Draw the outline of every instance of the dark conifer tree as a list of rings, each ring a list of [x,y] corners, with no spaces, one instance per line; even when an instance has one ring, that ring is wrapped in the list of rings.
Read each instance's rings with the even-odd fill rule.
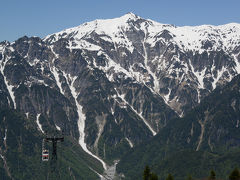
[[[152,173],[151,172],[150,180],[158,180],[158,176],[156,174]]]
[[[192,176],[190,175],[189,174],[186,180],[193,180]]]
[[[149,180],[150,176],[151,175],[149,166],[147,165],[144,170],[143,176],[143,180]]]
[[[236,167],[231,173],[229,177],[229,180],[240,180],[240,173],[238,169]]]
[[[170,174],[167,175],[169,176],[165,179],[168,180],[174,180],[173,176]]]
[[[209,175],[208,180],[216,180],[216,174],[212,169],[210,172],[210,177]]]

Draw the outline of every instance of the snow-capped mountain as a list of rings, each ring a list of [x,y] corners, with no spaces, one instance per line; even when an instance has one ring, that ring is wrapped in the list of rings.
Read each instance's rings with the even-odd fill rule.
[[[230,24],[219,26],[213,26],[207,25],[191,27],[178,27],[171,25],[158,23],[151,20],[144,19],[132,13],[129,13],[121,17],[107,20],[97,20],[50,35],[42,39],[37,37],[23,37],[12,43],[6,42],[0,43],[0,108],[12,108],[25,113],[27,118],[35,121],[40,133],[44,133],[48,127],[65,130],[67,134],[78,140],[83,150],[100,161],[107,170],[107,165],[101,160],[116,160],[120,155],[122,150],[130,148],[153,136],[163,128],[173,118],[181,116],[195,106],[208,94],[219,85],[231,80],[235,76],[240,73],[240,24]]]
[[[239,55],[240,39],[240,24],[235,23],[218,26],[205,25],[192,27],[188,26],[178,27],[172,25],[162,24],[150,20],[146,20],[132,13],[128,13],[122,17],[108,20],[97,20],[48,36],[44,40],[51,44],[63,38],[68,39],[67,44],[68,49],[81,49],[93,54],[95,52],[96,56],[102,56],[106,58],[106,64],[100,66],[93,56],[89,61],[92,67],[100,68],[104,71],[111,82],[115,81],[112,75],[119,71],[125,76],[144,84],[154,92],[163,97],[166,103],[180,115],[200,101],[204,96],[216,88],[217,85],[231,80],[235,75],[240,73]]]

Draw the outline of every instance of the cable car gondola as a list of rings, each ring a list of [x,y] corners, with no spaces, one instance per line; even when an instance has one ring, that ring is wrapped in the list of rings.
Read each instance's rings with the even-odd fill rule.
[[[45,149],[42,151],[42,161],[48,161],[49,159],[49,151]]]

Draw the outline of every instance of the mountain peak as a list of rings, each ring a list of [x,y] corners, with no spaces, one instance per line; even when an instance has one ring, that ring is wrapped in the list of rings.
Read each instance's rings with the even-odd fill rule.
[[[130,21],[135,21],[139,19],[140,19],[142,18],[137,15],[131,12],[129,12],[123,15],[123,16],[112,19],[110,19],[108,20],[115,21],[116,20],[118,24],[124,24],[129,22]]]
[[[166,24],[162,24],[149,19],[145,19],[131,12],[128,12],[122,16],[111,19],[97,19],[97,20],[85,23],[77,27],[71,28],[54,34],[55,38],[55,41],[60,38],[72,36],[80,44],[80,39],[89,35],[93,31],[100,35],[108,36],[108,41],[112,41],[124,44],[130,47],[130,43],[126,37],[122,36],[122,33],[132,28],[133,26],[140,31],[146,31],[148,34],[146,41],[153,46],[159,41],[161,40],[162,36],[158,36],[158,34],[162,34],[162,32],[169,32],[170,36],[167,36],[172,40],[174,44],[178,45],[183,51],[196,51],[200,52],[200,53],[204,51],[203,46],[206,42],[214,41],[216,42],[212,44],[210,49],[215,50],[221,47],[225,48],[227,51],[232,50],[235,45],[240,43],[240,26],[236,23],[232,23],[224,25],[216,26],[209,25],[193,26],[186,26],[178,27]],[[47,39],[52,35],[48,35],[45,39]]]
[[[137,15],[131,12],[129,12],[124,15],[120,17],[124,18],[122,17],[132,19],[136,20],[134,19],[138,19],[141,18]]]

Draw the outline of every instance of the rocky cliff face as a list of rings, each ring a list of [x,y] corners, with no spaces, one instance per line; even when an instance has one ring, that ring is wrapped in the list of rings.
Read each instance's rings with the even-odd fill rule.
[[[165,126],[170,119],[183,115],[197,104],[217,86],[229,81],[240,72],[240,24],[230,24],[219,26],[177,27],[143,19],[131,13],[119,18],[108,20],[97,20],[54,34],[50,35],[43,39],[36,37],[23,37],[12,43],[4,42],[0,43],[0,94],[1,98],[0,103],[1,108],[10,108],[18,110],[26,114],[26,117],[36,119],[36,125],[41,133],[46,133],[49,127],[63,130],[68,134],[75,138],[86,152],[95,154],[101,158],[111,160],[119,158],[121,151],[128,149],[153,136]]]
[[[224,86],[216,88],[212,93],[202,100],[199,105],[185,115],[185,117],[171,120],[165,128],[150,141],[137,147],[123,157],[118,165],[117,170],[125,174],[126,179],[138,179],[142,177],[142,171],[147,164],[154,169],[154,172],[158,173],[159,177],[166,177],[169,172],[174,175],[174,179],[178,179],[180,180],[189,173],[195,178],[201,179],[209,175],[209,170],[214,168],[220,178],[227,178],[233,167],[237,166],[239,159],[239,139],[240,133],[239,129],[240,109],[240,75],[237,75],[231,82]]]
[[[177,27],[170,25],[158,23],[150,20],[146,20],[131,13],[118,18],[109,20],[98,20],[84,24],[78,27],[69,29],[63,31],[49,36],[45,38],[45,42],[52,44],[62,39],[67,39],[66,43],[69,49],[81,49],[87,54],[89,66],[99,68],[105,72],[109,81],[114,82],[116,73],[122,73],[126,76],[138,82],[143,84],[156,94],[162,97],[168,105],[180,115],[184,115],[185,111],[192,108],[205,96],[219,85],[231,80],[236,75],[240,72],[239,58],[240,38],[240,25],[235,23],[219,26],[213,26],[207,25],[192,27]]]

